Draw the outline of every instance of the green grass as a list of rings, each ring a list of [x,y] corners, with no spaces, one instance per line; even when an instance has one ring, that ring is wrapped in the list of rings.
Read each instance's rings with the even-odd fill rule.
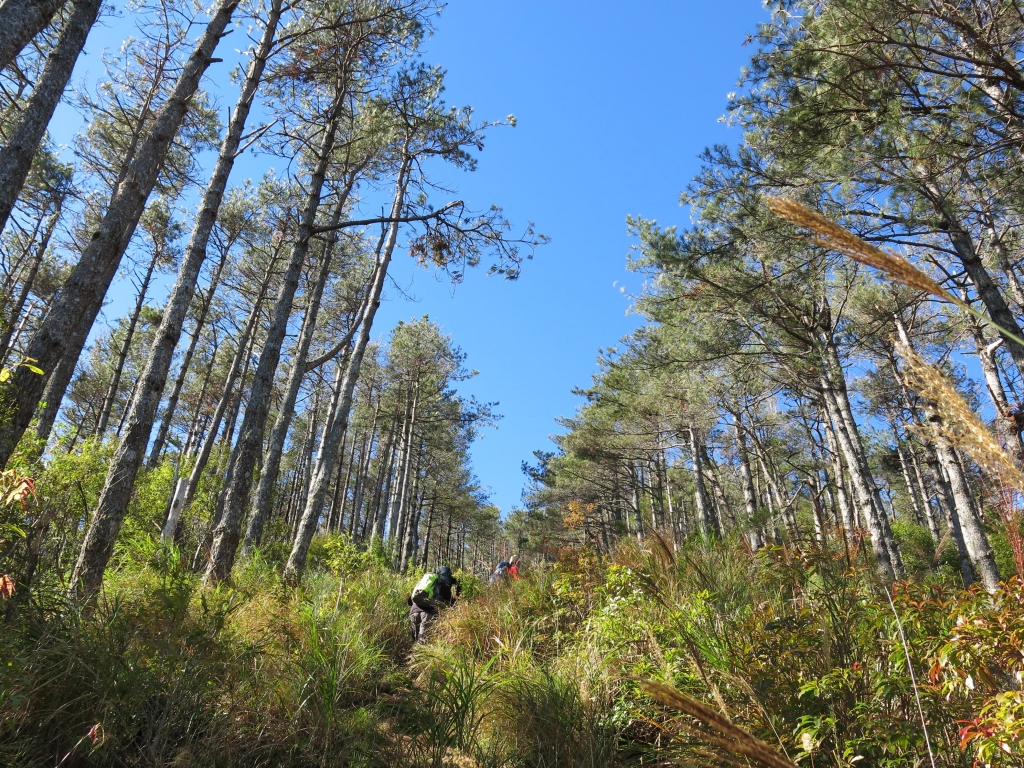
[[[412,648],[405,597],[413,581],[346,552],[334,565],[327,545],[322,565],[295,591],[282,585],[276,565],[258,556],[241,565],[232,588],[205,589],[178,554],[141,541],[125,548],[95,609],[83,615],[65,603],[59,590],[40,588],[9,617],[0,639],[0,764],[20,766],[289,766],[452,766],[561,768],[663,764],[724,765],[735,759],[700,723],[656,703],[641,689],[641,680],[660,680],[724,713],[735,723],[803,765],[917,767],[928,760],[916,702],[922,701],[937,766],[969,766],[979,748],[991,765],[1013,765],[997,741],[1022,712],[1006,692],[1021,671],[1019,640],[1024,634],[1021,587],[1016,583],[995,601],[936,582],[933,552],[922,551],[921,583],[899,584],[893,595],[919,685],[915,694],[892,608],[867,570],[847,568],[845,553],[820,548],[772,547],[753,555],[739,540],[694,542],[678,552],[656,539],[624,542],[612,560],[600,561],[582,550],[550,566],[534,564],[520,582],[477,590],[436,623],[431,643]],[[973,615],[971,644],[958,643],[957,617]],[[977,718],[977,734],[960,750],[960,728]]]

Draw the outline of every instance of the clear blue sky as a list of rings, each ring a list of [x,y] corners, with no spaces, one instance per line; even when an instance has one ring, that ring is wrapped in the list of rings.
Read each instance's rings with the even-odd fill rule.
[[[767,15],[756,0],[660,2],[646,0],[630,3],[452,0],[437,22],[437,33],[425,43],[423,59],[447,68],[448,103],[473,106],[481,119],[496,120],[514,113],[519,127],[492,130],[474,174],[453,173],[445,179],[472,208],[500,205],[516,227],[530,220],[552,240],[512,283],[474,271],[456,291],[401,255],[392,269],[395,281],[417,300],[410,303],[392,286],[375,324],[375,336],[385,336],[398,320],[427,314],[442,325],[468,355],[468,365],[481,373],[460,389],[485,401],[497,401],[504,418],[473,447],[474,470],[504,513],[519,503],[524,480],[519,467],[537,449],[550,449],[556,416],[571,415],[579,403],[570,390],[589,384],[599,349],[613,345],[638,325],[622,289],[636,290],[639,279],[624,269],[629,246],[624,217],[634,213],[667,224],[686,224],[686,212],[677,207],[678,194],[698,168],[697,155],[708,144],[737,142],[738,136],[718,120],[750,52],[742,42]],[[131,17],[120,17],[95,30],[75,74],[76,82],[93,82],[103,72],[98,56],[104,48],[115,50],[131,27]],[[64,105],[52,129],[56,141],[68,143],[82,121]],[[240,57],[232,51],[243,43],[227,37],[212,73],[219,84]],[[134,296],[124,280],[113,286],[108,316],[115,318]],[[249,160],[235,177],[259,176],[271,160]],[[227,85],[220,96],[223,107],[234,102],[236,88]]]
[[[500,204],[515,224],[530,219],[551,239],[513,284],[472,272],[455,293],[403,259],[394,273],[422,299],[417,306],[396,300],[381,308],[387,326],[399,318],[426,313],[443,325],[468,355],[468,363],[481,374],[462,388],[482,399],[499,401],[504,420],[473,447],[475,471],[504,512],[519,502],[524,479],[519,466],[537,449],[551,449],[548,436],[558,430],[554,418],[572,414],[579,403],[571,388],[589,385],[599,350],[615,343],[639,324],[620,288],[636,288],[639,279],[624,269],[629,246],[624,217],[635,213],[667,224],[688,222],[677,195],[698,169],[697,155],[708,144],[737,141],[737,135],[718,120],[751,50],[742,42],[767,15],[756,0],[662,2],[650,0],[628,3],[452,0],[438,21],[436,36],[427,42],[424,59],[448,68],[448,102],[473,105],[481,118],[518,117],[517,128],[492,131],[475,174],[453,177],[462,198],[477,206]]]

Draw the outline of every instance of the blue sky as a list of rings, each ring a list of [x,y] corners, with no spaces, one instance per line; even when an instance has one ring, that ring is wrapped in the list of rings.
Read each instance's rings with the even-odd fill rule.
[[[474,273],[454,292],[401,259],[394,273],[422,299],[417,306],[396,300],[381,308],[385,323],[424,312],[442,324],[468,355],[468,363],[481,374],[463,388],[482,399],[498,400],[505,418],[474,447],[474,465],[481,482],[491,487],[493,501],[506,511],[519,502],[524,481],[519,464],[538,448],[551,449],[548,436],[558,430],[554,418],[572,414],[579,403],[570,390],[589,384],[599,349],[613,345],[638,325],[639,318],[627,315],[629,291],[638,287],[638,278],[624,269],[630,244],[624,217],[639,214],[666,224],[687,222],[686,212],[678,207],[678,194],[698,168],[697,154],[708,144],[737,141],[736,133],[717,121],[751,51],[742,42],[767,15],[760,4],[750,0],[619,3],[455,0],[444,10],[423,57],[448,68],[448,102],[473,105],[482,119],[516,114],[517,128],[492,131],[475,173],[454,178],[462,198],[477,206],[500,204],[515,224],[530,219],[551,239],[513,284]]]
[[[456,290],[399,254],[391,274],[403,290],[390,287],[375,324],[375,336],[384,337],[397,321],[426,314],[442,325],[468,355],[468,365],[481,373],[459,389],[484,401],[497,401],[504,418],[473,447],[474,470],[505,513],[519,502],[524,480],[519,467],[537,449],[549,449],[556,417],[571,415],[579,403],[570,390],[589,384],[599,349],[613,345],[640,323],[628,314],[629,292],[637,290],[638,278],[624,269],[630,244],[624,218],[633,213],[667,224],[688,222],[677,196],[698,167],[697,155],[707,144],[736,142],[739,136],[718,120],[750,52],[742,42],[767,15],[759,3],[749,0],[620,3],[452,0],[437,22],[437,33],[424,44],[423,59],[448,69],[446,100],[453,105],[472,105],[481,119],[496,120],[514,113],[519,127],[492,130],[475,173],[449,172],[443,180],[474,209],[500,204],[515,227],[532,220],[551,240],[513,283],[472,271]],[[74,79],[92,81],[103,72],[98,57],[103,48],[115,49],[130,30],[130,19],[121,17],[96,30]],[[80,121],[64,106],[52,131],[59,142],[68,142]],[[270,161],[249,160],[232,181],[259,176]],[[112,289],[111,318],[131,290],[123,280]],[[240,57],[222,49],[225,61],[213,75],[219,82]],[[222,106],[233,102],[236,90],[228,85],[221,96]],[[243,47],[228,37],[224,48]]]

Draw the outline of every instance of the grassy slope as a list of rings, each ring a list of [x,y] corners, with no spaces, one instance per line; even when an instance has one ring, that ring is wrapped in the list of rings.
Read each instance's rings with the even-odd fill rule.
[[[623,543],[613,561],[600,563],[575,551],[507,588],[481,589],[448,613],[430,645],[411,649],[404,600],[414,577],[399,577],[348,551],[331,559],[294,593],[280,585],[273,566],[257,561],[246,565],[232,590],[205,591],[171,553],[149,550],[123,560],[95,611],[83,618],[46,593],[11,613],[0,640],[0,765],[62,765],[385,766],[593,766],[665,763],[724,765],[736,757],[701,723],[653,702],[638,685],[641,678],[663,681],[711,706],[802,765],[920,766],[929,762],[917,701],[924,712],[936,766],[970,765],[981,749],[982,763],[1018,766],[1023,709],[1019,692],[1024,663],[1024,594],[1017,584],[995,600],[942,586],[940,572],[894,590],[894,608],[863,571],[847,568],[846,553],[771,548],[753,556],[738,542],[694,545],[677,554],[655,540]],[[906,666],[908,650],[916,671],[917,697]],[[909,644],[899,641],[898,613]],[[974,737],[961,752],[961,736]]]

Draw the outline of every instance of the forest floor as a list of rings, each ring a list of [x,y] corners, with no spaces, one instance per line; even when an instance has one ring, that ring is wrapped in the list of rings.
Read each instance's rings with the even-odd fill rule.
[[[342,561],[320,561],[298,590],[282,585],[276,564],[250,559],[230,588],[208,589],[169,552],[141,546],[123,553],[93,611],[84,615],[65,603],[56,584],[9,604],[0,646],[0,763],[15,766],[383,766],[836,765],[921,766],[941,766],[1020,765],[1024,717],[1024,590],[1015,578],[996,596],[956,588],[941,567],[891,586],[892,602],[865,570],[847,567],[845,555],[819,547],[771,547],[754,554],[738,540],[694,543],[677,552],[654,536],[641,543],[624,540],[613,557],[600,560],[586,550],[565,550],[554,562],[529,564],[523,579],[493,588],[464,573],[465,597],[436,624],[430,643],[412,647],[405,600],[416,576],[396,574],[352,548]]]

